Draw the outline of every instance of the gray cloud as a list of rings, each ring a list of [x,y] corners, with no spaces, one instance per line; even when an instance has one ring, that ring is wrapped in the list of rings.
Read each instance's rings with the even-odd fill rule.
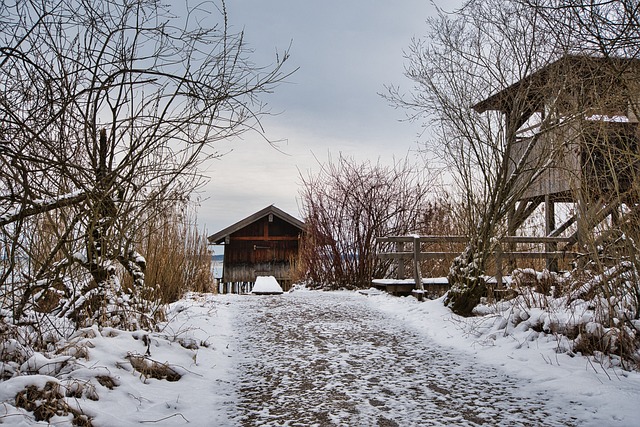
[[[375,161],[379,158],[403,157],[414,147],[419,128],[417,124],[400,123],[404,113],[391,109],[377,93],[383,91],[385,84],[409,85],[403,75],[404,67],[403,51],[413,36],[421,36],[426,29],[425,20],[434,10],[429,1],[408,0],[398,1],[367,0],[310,2],[295,0],[238,0],[227,2],[231,30],[245,31],[245,40],[254,51],[251,59],[260,66],[274,62],[276,50],[281,51],[291,45],[290,67],[301,69],[264,99],[276,115],[265,117],[263,123],[269,138],[287,140],[281,147],[287,155],[273,149],[258,135],[246,135],[245,140],[226,143],[222,147],[233,147],[233,152],[212,164],[210,184],[205,188],[203,196],[207,198],[199,210],[199,223],[204,224],[210,232],[215,232],[272,203],[295,216],[300,216],[297,199],[300,180],[298,171],[317,171],[315,156],[326,161],[328,151],[336,155],[340,152],[357,158]]]

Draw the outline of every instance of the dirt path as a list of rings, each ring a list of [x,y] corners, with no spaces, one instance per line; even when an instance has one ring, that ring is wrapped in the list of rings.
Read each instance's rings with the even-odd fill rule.
[[[296,292],[278,297],[245,297],[234,302],[236,314],[235,348],[239,399],[235,407],[237,425],[248,426],[456,426],[498,425],[509,426],[560,426],[575,425],[564,409],[555,407],[551,396],[530,394],[526,383],[509,377],[492,367],[480,365],[470,356],[456,354],[433,343],[368,305],[363,297],[349,293],[327,293]]]

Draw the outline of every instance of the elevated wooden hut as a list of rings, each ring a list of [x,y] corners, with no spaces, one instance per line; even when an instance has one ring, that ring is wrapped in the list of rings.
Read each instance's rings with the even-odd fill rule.
[[[292,279],[291,271],[298,257],[300,237],[304,231],[304,223],[287,213],[276,207],[271,205],[208,237],[209,243],[213,245],[224,245],[223,274],[221,283],[232,289],[248,292],[258,276],[274,276],[285,291],[290,290]]]
[[[593,227],[622,204],[634,205],[638,203],[640,168],[637,160],[640,135],[638,119],[640,104],[640,61],[636,59],[580,56],[565,56],[473,106],[477,112],[496,111],[502,113],[509,163],[512,170],[524,160],[519,179],[520,185],[515,187],[519,203],[510,219],[509,231],[511,235],[541,203],[545,203],[546,235],[557,236],[576,221],[574,217],[556,227],[554,202],[567,202],[579,204],[576,211],[589,218],[589,226]],[[535,180],[533,174],[540,174]]]

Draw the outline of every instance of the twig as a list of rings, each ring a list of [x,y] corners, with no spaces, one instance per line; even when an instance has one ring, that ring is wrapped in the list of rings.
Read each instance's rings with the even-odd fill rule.
[[[545,362],[546,363],[550,365],[554,365],[553,364],[550,358],[548,358],[542,353],[540,353],[541,356]]]
[[[182,417],[185,421],[185,422],[190,423],[190,421],[184,417],[181,413],[177,413],[177,414],[170,415],[166,417],[155,420],[143,420],[139,422],[142,423],[157,423],[168,419],[174,417],[178,416]]]
[[[586,358],[588,362],[591,366],[595,373],[599,373],[598,372],[593,364],[591,360],[591,357],[587,356]],[[602,380],[600,380],[600,378],[596,376],[596,378],[602,383],[600,384],[604,384]],[[605,373],[606,375],[606,372]]]

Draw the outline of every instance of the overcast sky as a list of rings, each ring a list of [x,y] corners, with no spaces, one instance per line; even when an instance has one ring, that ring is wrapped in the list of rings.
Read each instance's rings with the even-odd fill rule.
[[[234,149],[210,166],[209,174],[212,179],[200,195],[203,199],[198,210],[198,222],[212,234],[269,205],[273,204],[296,217],[303,219],[299,207],[300,174],[318,171],[317,159],[326,162],[329,152],[335,158],[341,153],[363,160],[390,162],[392,157],[403,158],[410,150],[415,151],[420,125],[403,122],[404,112],[392,108],[377,94],[384,91],[384,85],[395,84],[409,90],[411,83],[403,74],[406,63],[403,55],[413,36],[422,37],[426,32],[425,19],[435,12],[430,0],[334,0],[312,1],[290,0],[227,0],[230,28],[236,31],[244,30],[245,40],[254,51],[253,58],[257,64],[267,65],[274,62],[276,53],[290,47],[289,70],[299,67],[297,72],[264,99],[275,114],[263,120],[267,138],[284,141],[280,146],[282,152],[275,150],[257,135],[247,134],[242,140],[218,146],[221,150]]]

